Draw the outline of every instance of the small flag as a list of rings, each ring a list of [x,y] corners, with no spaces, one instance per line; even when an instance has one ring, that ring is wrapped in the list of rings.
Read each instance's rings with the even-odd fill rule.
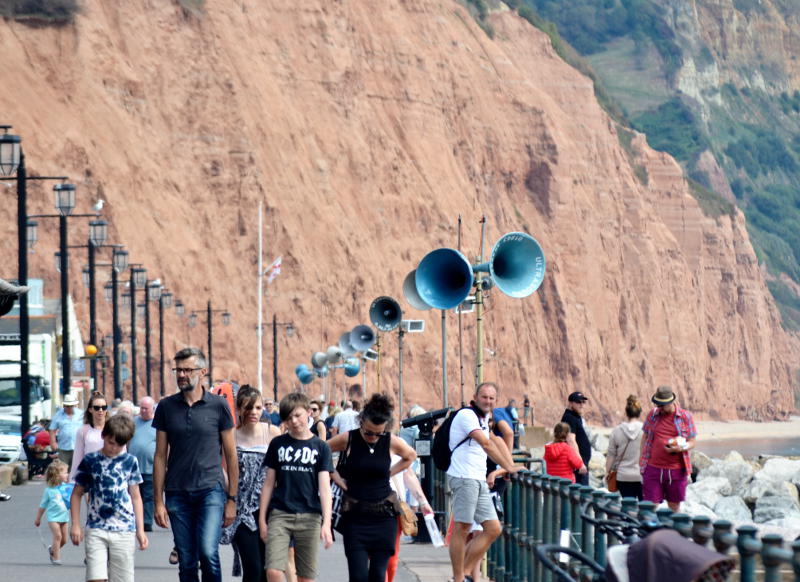
[[[267,278],[267,283],[271,285],[272,281],[281,273],[282,256],[280,256],[265,270],[264,274]]]

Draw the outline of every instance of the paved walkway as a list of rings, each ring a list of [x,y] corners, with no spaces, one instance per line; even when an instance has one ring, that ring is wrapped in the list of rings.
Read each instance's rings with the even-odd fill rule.
[[[5,489],[13,498],[0,504],[0,580],[35,580],[39,582],[82,582],[85,578],[84,549],[67,544],[62,553],[63,566],[54,566],[49,563],[46,547],[50,542],[49,530],[45,523],[38,530],[33,524],[44,486],[42,481],[33,481]],[[401,565],[396,578],[396,582],[443,582],[452,577],[446,548],[434,548],[428,544],[404,544],[401,548]],[[149,534],[150,546],[147,551],[136,551],[136,582],[167,582],[178,578],[177,567],[168,564],[168,555],[172,547],[171,531],[158,529]],[[330,550],[320,550],[319,560],[320,568],[319,582],[345,582],[347,578],[347,565],[341,542],[337,542]],[[221,546],[223,580],[242,580],[231,576],[232,552],[229,546]]]

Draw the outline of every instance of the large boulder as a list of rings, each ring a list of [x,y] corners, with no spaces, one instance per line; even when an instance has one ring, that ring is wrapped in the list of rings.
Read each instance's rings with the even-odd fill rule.
[[[713,463],[713,459],[704,453],[696,449],[692,449],[690,453],[690,458],[692,466],[698,470],[702,474],[703,471]]]
[[[608,451],[609,441],[609,437],[598,432],[594,434],[594,438],[591,444],[592,444],[593,449],[605,455]]]
[[[754,523],[764,523],[772,520],[788,518],[796,518],[800,519],[800,507],[795,499],[786,493],[784,488],[784,491],[770,491],[756,501],[753,517]]]
[[[794,460],[777,457],[768,459],[761,470],[755,473],[754,479],[763,480],[774,482],[791,482],[794,477],[800,472],[800,460]]]
[[[733,451],[723,460],[712,460],[711,464],[699,473],[697,479],[700,481],[710,478],[724,478],[728,480],[733,491],[742,491],[754,476],[754,469],[748,462],[744,460],[738,452]]]
[[[686,495],[686,501],[695,504],[703,505],[709,509],[713,509],[720,498],[732,495],[732,489],[730,481],[724,477],[708,477],[688,485]]]
[[[606,459],[605,455],[596,450],[592,450],[592,455],[590,460],[588,470],[593,474],[601,476],[605,476]]]
[[[719,518],[735,522],[747,522],[752,521],[751,511],[741,497],[734,495],[720,498],[714,506],[713,509]]]
[[[714,511],[707,506],[694,500],[690,500],[687,491],[687,498],[681,505],[681,513],[685,513],[693,517],[700,516],[706,516],[713,521],[720,519]]]

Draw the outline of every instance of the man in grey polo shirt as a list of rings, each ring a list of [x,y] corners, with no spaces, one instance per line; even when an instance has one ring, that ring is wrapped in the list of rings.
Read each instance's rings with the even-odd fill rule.
[[[161,400],[156,410],[153,425],[156,430],[156,449],[153,468],[154,518],[159,527],[171,526],[179,560],[179,578],[181,582],[198,582],[198,561],[204,582],[222,582],[218,547],[222,526],[229,526],[235,518],[239,475],[231,412],[225,399],[208,392],[203,385],[203,379],[207,372],[205,355],[197,348],[184,348],[175,355],[173,369],[180,392]],[[222,455],[224,451],[228,477],[227,492],[224,487]]]
[[[447,482],[452,491],[452,502],[454,526],[449,551],[455,582],[472,582],[472,577],[467,574],[472,572],[492,543],[501,534],[501,526],[486,482],[487,456],[509,472],[515,472],[523,467],[513,464],[511,453],[500,438],[490,433],[487,418],[495,406],[497,395],[497,386],[489,381],[478,386],[470,406],[457,412],[451,424],[449,446],[452,452],[450,466],[447,472]],[[475,522],[480,523],[483,529],[466,544],[466,538]]]

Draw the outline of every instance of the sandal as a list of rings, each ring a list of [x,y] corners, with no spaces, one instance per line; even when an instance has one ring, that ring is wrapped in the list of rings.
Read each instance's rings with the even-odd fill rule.
[[[177,565],[179,561],[177,550],[173,548],[169,555],[169,563],[173,565]]]

